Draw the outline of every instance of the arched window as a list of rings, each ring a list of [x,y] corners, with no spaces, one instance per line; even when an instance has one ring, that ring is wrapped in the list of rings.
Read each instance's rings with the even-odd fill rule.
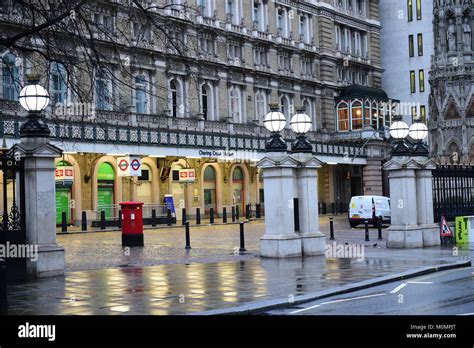
[[[267,113],[267,108],[266,97],[265,92],[261,91],[259,91],[256,95],[255,101],[256,103],[256,118],[260,124],[263,124],[263,121]]]
[[[214,98],[212,85],[209,83],[204,83],[201,87],[201,111],[205,120],[213,120],[214,118]]]
[[[285,116],[288,121],[291,116],[290,113],[290,101],[288,97],[284,95],[280,98],[280,104],[281,110],[280,110]]]
[[[97,109],[102,110],[110,110],[112,107],[112,83],[108,71],[104,68],[97,70],[96,79],[96,105]]]
[[[135,109],[136,113],[143,114],[148,112],[147,93],[147,83],[145,77],[142,75],[140,75],[135,78]]]
[[[379,114],[378,103],[374,101],[372,104],[371,110],[372,120],[372,124],[373,128],[377,130],[378,129],[382,126],[383,126],[383,124],[379,124]]]
[[[312,104],[310,100],[306,99],[304,99],[302,103],[303,108],[304,106],[305,112],[310,118],[312,122],[312,125],[310,130],[312,130],[316,129],[316,121],[314,109]]]
[[[362,129],[362,103],[359,101],[354,101],[351,106],[352,126],[352,130],[355,130]]]
[[[371,104],[369,100],[365,100],[364,105],[364,126],[372,126],[371,112],[371,108],[370,106]]]
[[[243,119],[241,109],[241,93],[239,88],[237,87],[233,87],[230,91],[229,96],[230,104],[230,114],[234,122],[242,123]]]
[[[67,86],[68,76],[66,68],[63,64],[55,62],[51,64],[51,98],[53,104],[59,103],[63,104],[67,102]]]
[[[339,103],[337,108],[338,122],[338,131],[349,131],[349,113],[348,104],[344,102],[340,102],[342,103]]]
[[[13,54],[9,53],[3,57],[3,66],[2,71],[3,81],[3,99],[15,101],[18,100],[19,90],[20,89],[19,82],[19,69],[16,65],[16,61],[17,57]]]
[[[183,92],[182,84],[179,80],[175,78],[169,82],[170,93],[169,97],[170,97],[169,107],[170,107],[172,117],[180,117],[184,116]]]
[[[447,154],[449,158],[449,163],[452,164],[456,164],[460,163],[461,154],[459,148],[459,146],[454,142],[453,142],[448,146],[447,150]]]

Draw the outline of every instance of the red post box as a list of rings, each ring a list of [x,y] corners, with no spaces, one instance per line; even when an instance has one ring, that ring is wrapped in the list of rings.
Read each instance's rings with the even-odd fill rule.
[[[122,246],[144,246],[143,227],[143,217],[142,210],[143,202],[121,202],[122,224]]]

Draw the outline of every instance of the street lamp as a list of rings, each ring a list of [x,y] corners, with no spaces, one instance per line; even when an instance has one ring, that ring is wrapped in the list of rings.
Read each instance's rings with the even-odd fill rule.
[[[392,155],[397,156],[409,156],[411,151],[408,145],[406,144],[405,139],[409,133],[409,128],[407,124],[403,121],[401,116],[394,117],[395,121],[390,127],[389,134],[396,140],[392,147]]]
[[[297,153],[312,153],[313,149],[311,144],[306,137],[306,133],[311,129],[312,123],[311,119],[308,115],[304,113],[304,108],[302,108],[293,116],[290,122],[290,126],[293,131],[297,134],[297,138],[296,142],[292,146],[292,152]]]
[[[46,137],[50,135],[49,127],[43,122],[41,112],[48,106],[50,98],[48,93],[45,88],[38,84],[39,80],[30,80],[30,84],[24,87],[21,91],[19,97],[19,101],[21,105],[28,113],[27,121],[20,127],[20,137]]]
[[[267,142],[265,146],[266,152],[283,152],[287,151],[287,145],[279,133],[286,127],[286,119],[283,113],[280,112],[278,104],[270,104],[270,112],[265,116],[264,123],[265,128],[272,133],[271,138]]]
[[[428,156],[429,150],[427,146],[423,141],[428,135],[428,129],[426,125],[418,119],[410,126],[409,130],[409,134],[412,139],[415,140],[415,144],[413,147],[413,154],[421,156]]]

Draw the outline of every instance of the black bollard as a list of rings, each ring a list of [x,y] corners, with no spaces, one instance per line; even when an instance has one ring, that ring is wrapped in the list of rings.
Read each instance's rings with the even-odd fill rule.
[[[186,209],[184,208],[182,208],[182,224],[185,225],[187,220],[186,211]]]
[[[245,216],[246,220],[249,220],[250,218],[250,213],[251,205],[250,203],[246,205]]]
[[[227,223],[227,211],[226,207],[223,207],[223,216],[222,220],[223,218],[223,223]]]
[[[294,226],[295,232],[299,232],[300,230],[299,210],[299,202],[298,198],[294,198],[293,200],[294,216]]]
[[[156,211],[155,209],[152,209],[152,213],[151,222],[152,227],[156,227],[157,226],[157,222]]]
[[[322,214],[326,215],[327,213],[327,205],[324,201],[322,204]]]
[[[122,226],[122,212],[120,209],[118,212],[118,228],[121,228]]]
[[[62,212],[61,215],[61,231],[63,232],[67,232],[67,214],[66,212]]]
[[[240,209],[238,205],[235,207],[235,212],[237,222],[238,221],[240,217]]]
[[[334,216],[336,212],[335,209],[335,204],[333,201],[331,204],[332,212],[332,213]]]
[[[236,211],[235,206],[232,206],[232,222],[235,222],[236,220]]]
[[[261,218],[261,206],[260,204],[256,204],[256,217],[257,219]]]
[[[82,211],[82,215],[81,228],[82,231],[87,231],[87,215],[85,211]]]
[[[211,207],[210,210],[210,224],[214,224],[214,208]]]
[[[368,222],[366,219],[364,223],[365,225],[365,241],[370,241],[369,235],[369,231]]]
[[[246,251],[245,246],[244,226],[244,222],[240,222],[240,247],[239,252],[243,252]]]
[[[171,210],[169,207],[167,210],[167,226],[172,226],[172,215]]]
[[[378,226],[378,240],[383,240],[382,231],[383,217],[381,216],[379,216],[379,222],[377,228]]]
[[[188,220],[185,224],[185,234],[186,244],[185,249],[189,250],[190,248],[191,250],[190,239],[190,230],[189,223]]]
[[[330,225],[330,240],[334,240],[335,239],[334,234],[334,222],[332,216],[330,219],[329,217]]]
[[[100,219],[100,228],[101,230],[105,230],[106,228],[106,224],[105,211],[102,210],[101,212]]]
[[[200,208],[196,208],[196,224],[199,225],[201,224],[201,221]]]
[[[0,315],[7,315],[8,313],[8,306],[7,287],[7,273],[6,262],[4,259],[0,259]]]

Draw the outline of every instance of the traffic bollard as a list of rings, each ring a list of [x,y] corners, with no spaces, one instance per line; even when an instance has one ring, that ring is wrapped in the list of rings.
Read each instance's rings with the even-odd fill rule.
[[[235,212],[237,222],[240,218],[240,209],[238,205],[235,207]]]
[[[232,206],[232,215],[231,213],[232,217],[232,222],[235,222],[236,220],[236,211],[235,206]]]
[[[152,209],[152,219],[151,223],[152,227],[156,227],[157,226],[157,222],[156,211],[155,209]]]
[[[261,206],[260,204],[256,204],[256,217],[257,219],[261,218]]]
[[[382,231],[383,217],[381,216],[379,216],[378,233],[378,240],[383,240]]]
[[[105,211],[101,211],[100,222],[100,228],[101,230],[105,230],[106,228],[106,224]]]
[[[67,232],[67,214],[66,212],[62,212],[61,215],[61,231],[63,232]]]
[[[188,220],[185,224],[185,234],[186,244],[185,249],[191,249],[190,238],[190,228]]]
[[[118,228],[121,228],[122,226],[122,212],[120,209],[118,213],[119,214],[118,217]]]
[[[200,225],[201,223],[201,219],[200,208],[196,208],[196,225]]]
[[[366,219],[364,223],[365,225],[365,241],[370,241],[369,235],[369,231],[368,222]]]
[[[226,207],[223,207],[223,216],[222,220],[223,218],[223,223],[227,223],[227,211]]]
[[[167,226],[172,226],[172,215],[171,210],[169,207],[167,210]]]
[[[246,205],[245,215],[245,219],[248,220],[250,219],[250,213],[251,205],[249,204]]]
[[[82,211],[81,229],[83,231],[87,231],[87,215],[85,211]]]
[[[210,210],[210,224],[214,224],[214,208],[211,207]]]
[[[332,216],[329,220],[330,222],[330,240],[334,240],[335,239],[334,234],[334,224]]]
[[[244,222],[240,222],[240,247],[239,251],[242,252],[246,251],[245,246],[244,226]]]
[[[294,220],[294,228],[295,232],[299,232],[300,230],[299,210],[299,202],[298,198],[294,198],[293,200]]]

